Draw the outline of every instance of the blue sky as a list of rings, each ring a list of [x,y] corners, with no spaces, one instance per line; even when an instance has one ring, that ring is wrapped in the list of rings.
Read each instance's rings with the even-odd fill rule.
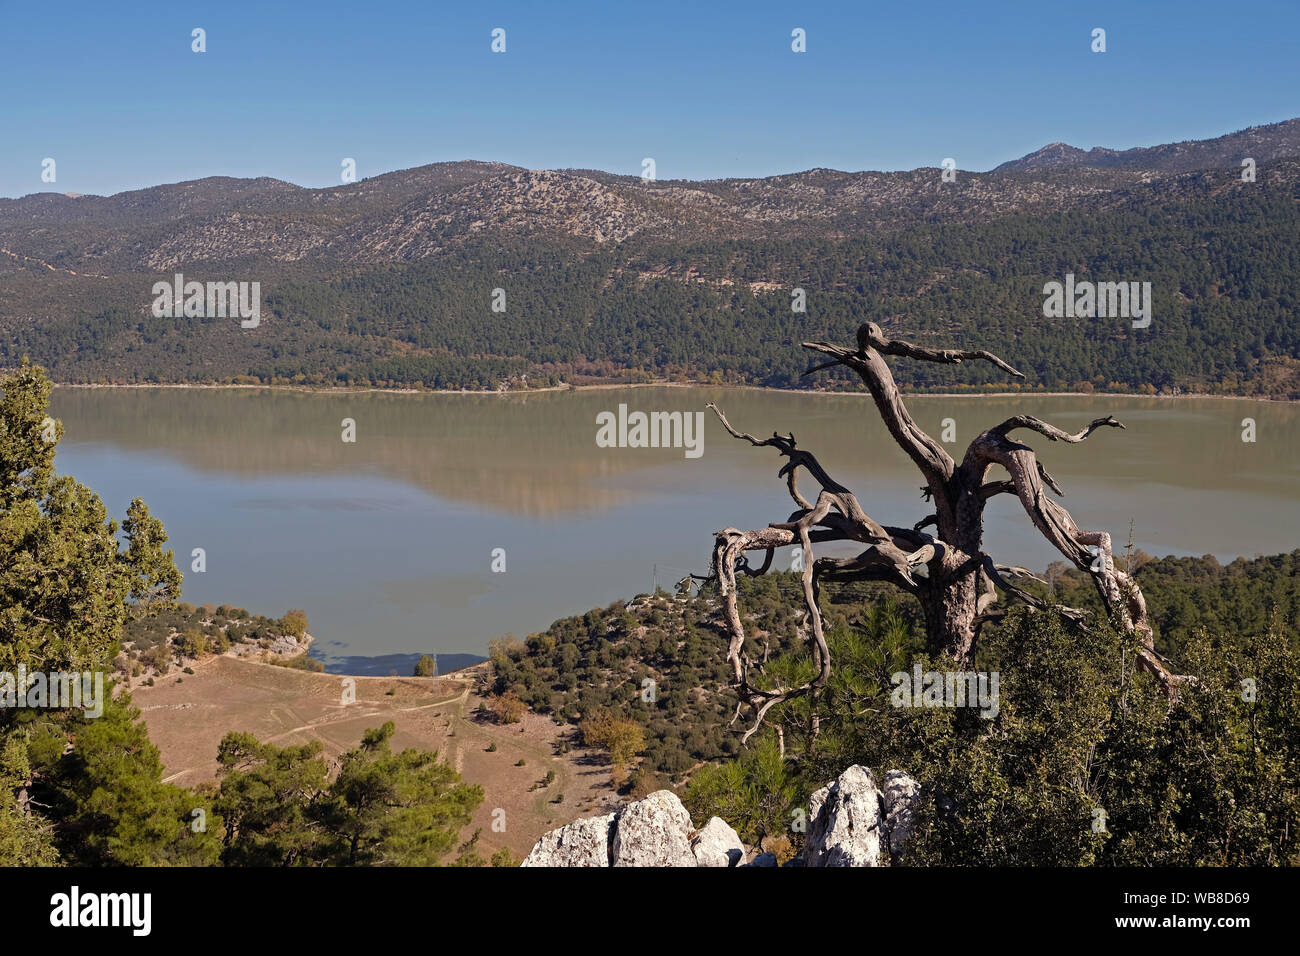
[[[308,186],[336,185],[343,157],[355,157],[360,177],[431,162],[472,158],[539,168],[587,167],[634,174],[653,156],[659,179],[770,175],[821,166],[852,170],[930,167],[951,155],[962,169],[986,169],[1053,141],[1120,148],[1211,136],[1300,115],[1300,2],[1104,2],[886,3],[532,2],[223,2],[41,3],[0,0],[0,196],[44,191],[106,193],[211,175],[271,176]],[[1090,52],[1091,30],[1107,29],[1107,53]],[[193,27],[207,30],[207,53],[190,52]],[[57,160],[56,185],[41,183],[41,160]],[[807,30],[807,53],[790,51],[793,28]],[[506,29],[505,54],[489,51],[494,27]]]

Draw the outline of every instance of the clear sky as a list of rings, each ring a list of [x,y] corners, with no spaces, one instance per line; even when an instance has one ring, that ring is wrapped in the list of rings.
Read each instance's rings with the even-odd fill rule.
[[[0,196],[49,191],[101,194],[212,175],[271,176],[308,186],[338,185],[342,158],[355,158],[359,178],[431,162],[472,158],[539,168],[587,167],[637,175],[644,157],[654,157],[659,179],[770,175],[821,166],[851,170],[932,167],[951,155],[962,169],[983,170],[1054,141],[1119,148],[1207,137],[1300,115],[1300,0],[1125,2],[776,2],[439,2],[228,0],[211,3],[0,0]],[[207,53],[191,52],[191,29],[206,29]],[[1107,53],[1091,53],[1091,31],[1106,29]],[[491,30],[506,29],[506,53],[491,53]],[[41,183],[41,162],[56,159],[56,185]],[[791,52],[791,30],[806,30],[807,53]]]

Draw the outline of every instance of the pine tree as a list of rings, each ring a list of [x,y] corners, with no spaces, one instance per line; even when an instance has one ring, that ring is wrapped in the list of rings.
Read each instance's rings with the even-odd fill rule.
[[[0,646],[0,673],[103,672],[117,653],[122,626],[129,618],[174,606],[181,582],[162,526],[138,497],[131,504],[124,524],[125,547],[117,540],[118,527],[95,492],[53,469],[62,426],[48,415],[50,384],[42,369],[26,362],[0,382]],[[162,766],[127,701],[104,700],[102,717],[88,717],[83,711],[8,707],[0,710],[0,864],[53,863],[60,855],[69,862],[126,863],[211,862],[214,849],[203,833],[190,829],[191,811],[202,804],[182,789],[161,784]]]

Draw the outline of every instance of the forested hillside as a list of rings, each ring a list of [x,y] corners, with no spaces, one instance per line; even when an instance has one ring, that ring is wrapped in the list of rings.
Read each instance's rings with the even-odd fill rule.
[[[0,203],[0,367],[30,354],[65,382],[252,382],[480,389],[665,378],[797,387],[806,362],[796,344],[809,338],[847,341],[866,319],[899,337],[996,350],[1026,375],[1022,388],[1300,395],[1300,211],[1300,169],[1292,120],[1198,148],[1193,143],[1055,164],[1030,163],[942,182],[939,169],[894,173],[808,172],[756,181],[654,182],[587,171],[540,172],[484,163],[441,164],[325,190],[305,190],[272,180],[205,180],[105,198],[40,195]],[[231,318],[155,318],[151,285],[178,272],[193,281],[259,281],[264,305],[260,327],[244,330]],[[1069,274],[1081,281],[1151,283],[1151,325],[1135,329],[1128,318],[1044,318],[1044,285]],[[910,387],[1008,387],[995,368],[916,367],[906,362],[895,374]],[[1260,154],[1255,182],[1242,181],[1237,148]],[[832,374],[817,387],[857,387]],[[794,289],[803,289],[805,311],[792,308]]]
[[[991,721],[970,709],[891,707],[891,674],[944,664],[927,659],[919,609],[882,584],[825,585],[821,600],[836,671],[824,689],[772,711],[765,730],[742,750],[723,652],[728,639],[712,588],[695,597],[648,596],[557,622],[548,631],[493,647],[497,692],[581,728],[589,743],[605,747],[628,793],[639,796],[667,785],[681,790],[694,818],[716,814],[784,859],[794,854],[802,834],[789,824],[812,792],[851,764],[905,768],[936,794],[911,855],[912,863],[1083,865],[1297,863],[1300,798],[1295,735],[1300,718],[1293,687],[1300,676],[1300,552],[1222,564],[1212,557],[1151,559],[1139,553],[1130,559],[1151,609],[1159,651],[1196,680],[1172,704],[1158,685],[1135,667],[1132,647],[1097,617],[1086,632],[1066,625],[1055,614],[1018,611],[985,632],[977,666],[1001,674],[1000,706]],[[747,620],[746,658],[766,662],[764,674],[790,683],[810,676],[811,663],[800,630],[798,577],[779,573],[739,581]],[[1055,600],[1099,611],[1094,589],[1084,574],[1057,563],[1046,574]],[[1096,807],[1106,811],[1105,830],[1090,827]]]
[[[713,586],[692,597],[673,597],[663,592],[561,620],[524,641],[504,638],[492,647],[497,693],[513,693],[534,710],[575,723],[603,711],[643,727],[642,773],[678,780],[699,763],[736,753],[738,736],[729,725],[735,705],[724,655],[728,639]],[[1218,645],[1235,649],[1278,630],[1300,651],[1300,551],[1222,565],[1213,557],[1152,559],[1139,552],[1132,560],[1149,606],[1159,651],[1171,660],[1183,661],[1199,635],[1211,636]],[[822,584],[824,614],[840,641],[850,636],[869,647],[877,663],[861,672],[879,676],[881,664],[893,655],[923,654],[925,645],[919,607],[886,584]],[[802,647],[799,575],[774,572],[755,578],[739,578],[742,606],[747,609],[748,653],[752,658],[777,657]],[[1087,576],[1058,562],[1048,572],[1054,602],[1100,611],[1095,589]],[[654,701],[643,699],[643,681],[655,681]],[[1026,588],[1048,598],[1048,590],[1030,581]]]

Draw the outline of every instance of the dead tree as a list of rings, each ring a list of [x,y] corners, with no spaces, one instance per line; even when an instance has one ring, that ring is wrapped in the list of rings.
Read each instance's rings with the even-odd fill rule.
[[[1110,619],[1120,629],[1138,635],[1141,664],[1171,692],[1182,678],[1169,672],[1156,652],[1143,595],[1130,574],[1115,565],[1109,533],[1081,530],[1069,513],[1046,494],[1064,495],[1061,488],[1038,460],[1032,448],[1009,437],[1014,430],[1034,431],[1051,441],[1082,442],[1100,427],[1125,428],[1114,417],[1099,418],[1074,435],[1031,416],[1015,416],[975,437],[959,464],[910,417],[884,356],[953,364],[984,359],[1017,378],[1024,375],[988,351],[936,350],[886,338],[878,325],[869,322],[858,329],[856,350],[819,342],[804,342],[803,347],[833,357],[804,374],[843,364],[863,379],[891,436],[915,463],[925,482],[921,493],[935,511],[911,527],[884,526],[867,515],[852,492],[831,478],[812,454],[798,447],[793,434],[761,439],[735,429],[719,408],[710,405],[729,434],[757,446],[771,446],[787,459],[780,472],[797,507],[788,519],[751,532],[729,527],[716,534],[710,578],[718,580],[730,639],[728,659],[741,702],[754,708],[755,719],[744,740],[757,731],[770,707],[821,687],[829,677],[831,665],[818,600],[822,580],[887,582],[914,596],[922,608],[930,653],[948,655],[964,668],[971,667],[982,624],[1006,615],[999,592],[1041,610],[1051,609],[1086,627],[1082,610],[1046,603],[1013,582],[1033,576],[1023,568],[996,564],[982,547],[984,503],[1000,493],[1017,495],[1034,526],[1073,564],[1091,576]],[[793,545],[804,548],[802,588],[816,677],[802,686],[763,689],[749,680],[750,662],[744,656],[745,632],[737,601],[736,573],[759,575],[770,569],[776,548]],[[853,540],[866,548],[852,558],[814,557],[815,543]],[[801,492],[796,481],[802,467],[820,488],[812,502]],[[749,566],[748,551],[765,551],[760,568]],[[1010,479],[989,480],[992,466],[1004,468]]]

